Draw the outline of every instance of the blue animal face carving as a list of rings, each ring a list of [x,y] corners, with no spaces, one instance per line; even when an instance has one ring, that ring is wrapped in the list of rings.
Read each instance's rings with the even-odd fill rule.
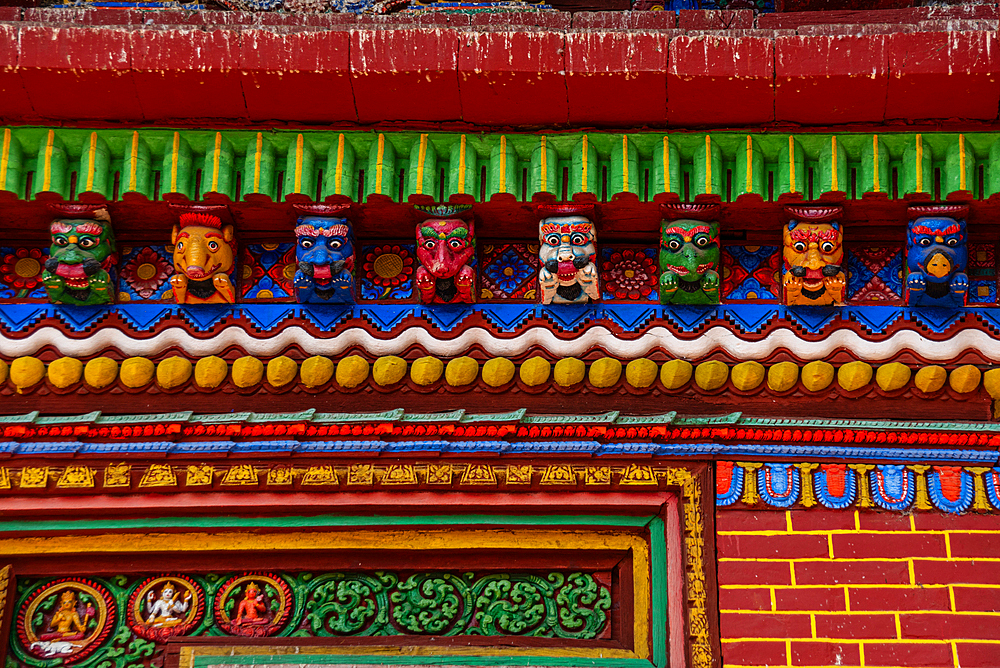
[[[295,231],[297,243],[296,256],[298,267],[294,281],[295,292],[299,303],[355,303],[353,274],[354,254],[351,224],[344,218],[309,216],[299,219]]]
[[[968,279],[965,273],[967,262],[967,245],[966,220],[941,216],[924,216],[912,221],[908,224],[907,241],[907,304],[912,306],[964,307],[968,288]]]

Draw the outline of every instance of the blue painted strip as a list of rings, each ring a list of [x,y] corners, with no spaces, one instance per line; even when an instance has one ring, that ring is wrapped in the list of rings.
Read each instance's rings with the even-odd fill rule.
[[[460,328],[474,316],[481,316],[503,333],[515,332],[530,322],[542,321],[560,331],[571,332],[584,325],[601,324],[637,333],[655,324],[684,334],[699,331],[710,322],[719,322],[743,334],[758,333],[775,319],[785,317],[808,332],[817,333],[842,327],[853,321],[860,322],[875,334],[882,333],[889,324],[902,318],[927,327],[935,333],[944,333],[970,312],[987,323],[1000,322],[997,307],[923,310],[885,306],[845,307],[837,309],[791,308],[768,304],[724,304],[716,306],[695,307],[623,304],[605,304],[598,306],[561,305],[557,307],[528,304],[482,304],[466,307],[367,303],[335,309],[305,305],[256,303],[229,305],[208,305],[195,308],[164,304],[145,304],[136,302],[97,307],[58,307],[36,304],[0,304],[0,326],[10,332],[23,332],[44,319],[58,317],[71,332],[84,332],[109,313],[115,312],[138,331],[149,330],[166,317],[183,318],[197,331],[207,331],[224,321],[248,323],[265,334],[277,329],[292,316],[307,320],[327,331],[350,319],[365,319],[381,332],[391,331],[409,317],[421,318],[447,333]]]

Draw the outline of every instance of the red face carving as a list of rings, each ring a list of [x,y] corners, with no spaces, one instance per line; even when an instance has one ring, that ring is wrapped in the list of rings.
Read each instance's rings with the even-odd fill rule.
[[[447,278],[455,276],[471,259],[475,252],[474,223],[456,219],[444,219],[442,220],[428,220],[417,225],[417,257],[422,266],[435,278]]]

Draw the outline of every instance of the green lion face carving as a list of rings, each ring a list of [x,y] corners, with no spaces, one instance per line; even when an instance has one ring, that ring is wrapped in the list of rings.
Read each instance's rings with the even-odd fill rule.
[[[52,243],[42,278],[50,300],[53,304],[86,305],[108,304],[113,302],[114,290],[109,270],[114,267],[116,250],[113,229],[106,211],[102,209],[95,212],[92,219],[55,219],[50,226]]]
[[[694,220],[662,221],[659,261],[661,273],[660,280],[660,296],[662,304],[718,304],[720,280],[718,269],[720,257],[719,226],[718,222],[705,222]]]

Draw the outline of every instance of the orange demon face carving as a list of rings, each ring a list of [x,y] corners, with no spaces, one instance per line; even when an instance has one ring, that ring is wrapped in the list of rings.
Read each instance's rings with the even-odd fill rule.
[[[784,256],[784,269],[783,282],[786,305],[838,305],[844,302],[846,277],[841,265],[843,261],[843,234],[839,223],[799,223],[792,221],[786,227],[783,234]]]

